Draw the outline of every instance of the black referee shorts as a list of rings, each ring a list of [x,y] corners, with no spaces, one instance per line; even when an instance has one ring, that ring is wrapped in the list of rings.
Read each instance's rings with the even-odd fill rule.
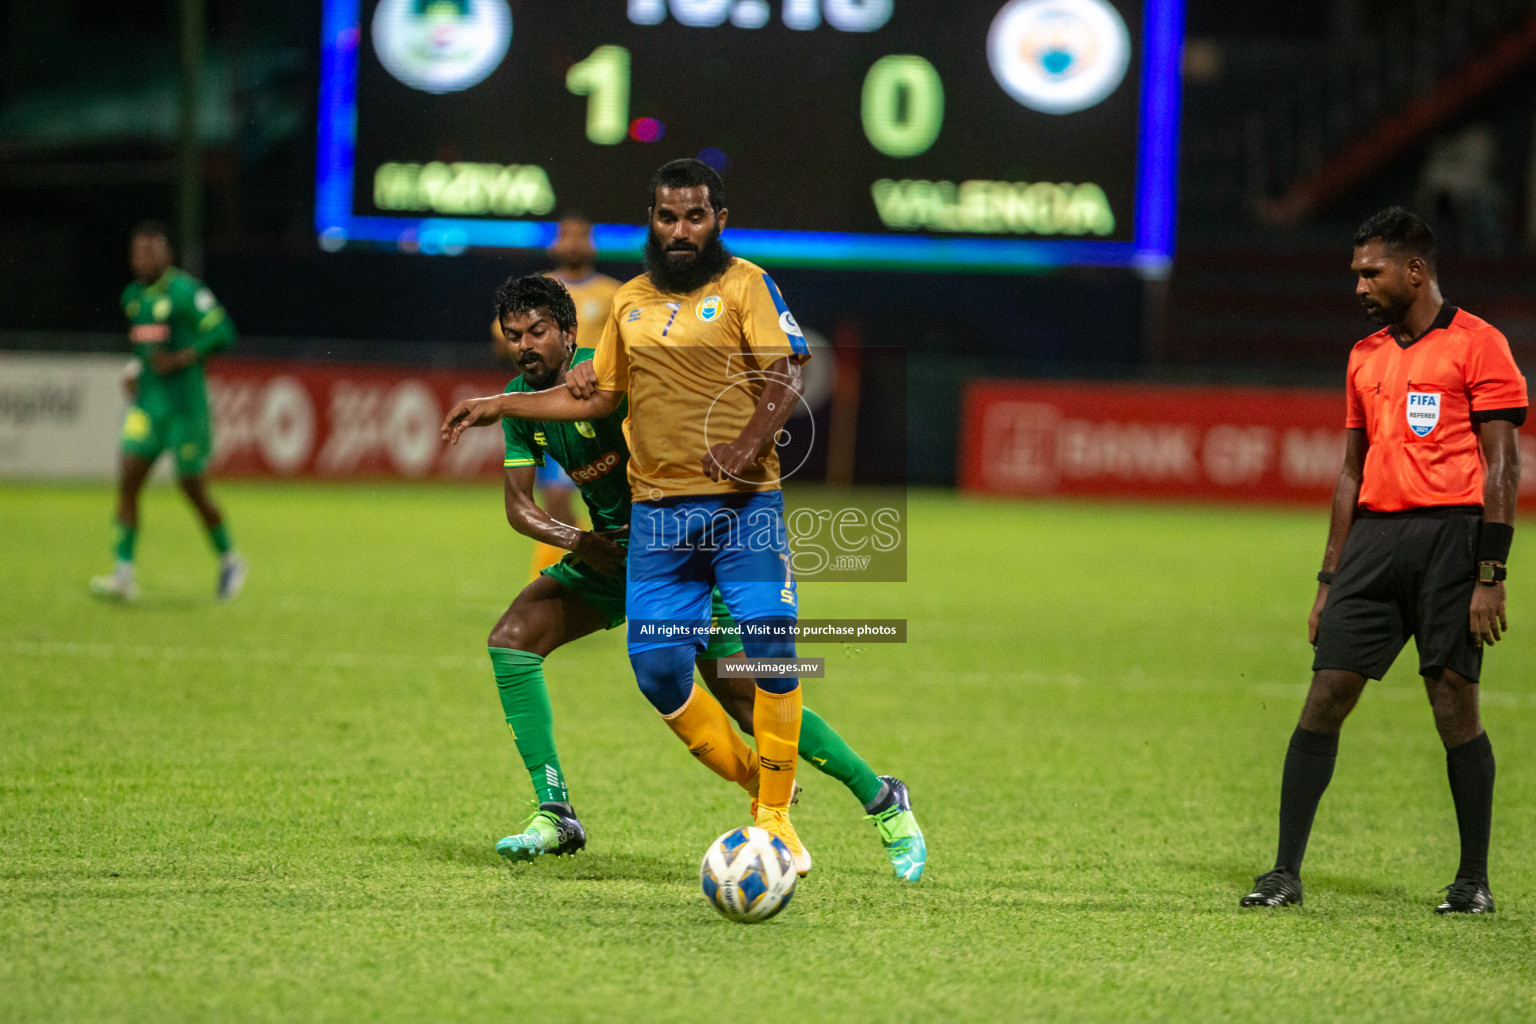
[[[1384,676],[1410,637],[1416,639],[1421,676],[1435,676],[1445,667],[1474,682],[1479,679],[1483,649],[1470,632],[1469,611],[1474,586],[1481,508],[1462,507],[1415,510],[1394,514],[1361,513],[1347,537],[1334,583],[1330,587],[1318,629],[1313,670],[1347,670],[1376,680]]]

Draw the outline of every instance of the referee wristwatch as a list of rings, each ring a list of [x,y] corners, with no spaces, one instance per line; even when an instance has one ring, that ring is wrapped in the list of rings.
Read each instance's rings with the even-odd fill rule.
[[[1478,564],[1477,582],[1482,585],[1491,586],[1506,580],[1507,574],[1506,567],[1501,563],[1490,561],[1483,561]]]

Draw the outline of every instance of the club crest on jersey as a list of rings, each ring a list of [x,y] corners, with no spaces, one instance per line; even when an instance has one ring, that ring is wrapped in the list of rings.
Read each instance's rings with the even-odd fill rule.
[[[696,312],[699,319],[706,322],[710,322],[719,316],[723,307],[721,297],[717,295],[712,295],[703,299],[697,307]]]
[[[788,336],[802,337],[803,333],[799,327],[797,322],[790,311],[785,310],[779,314],[779,326]]]
[[[1407,422],[1410,429],[1416,436],[1425,437],[1431,433],[1438,423],[1441,410],[1441,393],[1409,392],[1407,396],[1406,410]]]
[[[587,421],[578,421],[573,424],[578,433],[582,436],[590,439],[595,438],[596,434],[595,429],[591,423]]]
[[[632,323],[638,321],[641,317],[644,311],[644,307],[639,307],[630,311],[626,317],[626,322]]]

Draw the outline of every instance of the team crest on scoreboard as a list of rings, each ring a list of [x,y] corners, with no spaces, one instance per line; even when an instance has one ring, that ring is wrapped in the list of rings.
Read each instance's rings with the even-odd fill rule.
[[[987,49],[989,65],[998,83],[1017,103],[1047,114],[1071,114],[1094,106],[1110,96],[1123,80],[1130,64],[1131,48],[1129,32],[1119,12],[1105,0],[1010,0],[996,15],[989,30]]]
[[[395,78],[411,88],[435,94],[459,91],[481,82],[499,66],[507,53],[512,33],[512,16],[505,0],[382,0],[375,12],[372,24],[372,40],[381,65]]]
[[[721,297],[717,295],[712,295],[705,298],[699,303],[696,312],[699,319],[706,322],[712,321],[718,317],[723,309],[723,305]]]
[[[1411,431],[1418,437],[1424,437],[1430,434],[1438,424],[1441,411],[1441,393],[1409,392],[1407,396],[1406,409],[1407,422]]]

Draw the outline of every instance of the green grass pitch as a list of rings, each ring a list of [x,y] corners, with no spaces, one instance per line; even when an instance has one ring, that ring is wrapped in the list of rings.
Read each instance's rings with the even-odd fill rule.
[[[548,662],[563,762],[592,843],[581,857],[508,868],[492,845],[521,822],[531,790],[502,720],[483,644],[491,623],[525,579],[528,547],[505,527],[496,488],[217,486],[252,570],[247,594],[230,607],[213,603],[214,561],[180,498],[163,486],[148,494],[139,554],[145,599],[130,609],[93,603],[84,582],[108,566],[108,489],[4,485],[0,501],[0,1021],[58,1021],[1169,1020],[1532,1021],[1536,1007],[1536,566],[1518,543],[1510,589],[1514,633],[1489,655],[1484,713],[1500,762],[1492,866],[1496,918],[1446,920],[1429,912],[1456,867],[1456,834],[1443,757],[1409,653],[1386,681],[1371,686],[1344,734],[1337,775],[1318,815],[1301,911],[1240,913],[1235,901],[1272,854],[1281,760],[1309,675],[1305,627],[1326,512],[989,503],[924,492],[911,498],[910,583],[805,587],[802,614],[909,618],[910,644],[827,649],[828,679],[807,683],[808,698],[878,769],[907,779],[932,850],[927,877],[915,888],[896,884],[853,798],[806,767],[797,823],[818,865],[783,916],[759,927],[729,925],[697,893],[697,863],[709,839],[746,819],[745,800],[693,762],[635,690],[618,631],[567,648]]]

